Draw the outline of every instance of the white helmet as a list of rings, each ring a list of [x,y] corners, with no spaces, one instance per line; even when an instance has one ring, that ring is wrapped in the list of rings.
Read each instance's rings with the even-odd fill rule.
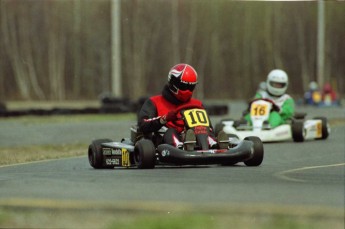
[[[274,69],[268,74],[266,83],[267,89],[269,93],[275,96],[279,96],[283,95],[286,91],[288,86],[288,76],[286,72],[282,70],[278,69]]]

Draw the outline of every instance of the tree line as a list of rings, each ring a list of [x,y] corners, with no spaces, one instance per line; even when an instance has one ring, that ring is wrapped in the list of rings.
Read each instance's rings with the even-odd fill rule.
[[[317,80],[317,25],[318,5],[316,1],[273,2],[269,1],[186,0],[120,0],[121,46],[121,72],[123,97],[133,99],[159,93],[166,82],[169,69],[177,63],[186,62],[194,66],[199,75],[199,84],[196,91],[196,97],[210,99],[245,99],[253,95],[259,83],[265,80],[267,73],[274,68],[281,68],[290,75],[290,93],[300,97],[307,88],[310,81]],[[111,77],[113,58],[111,51],[111,11],[113,2],[109,0],[88,1],[80,0],[0,0],[0,100],[42,100],[97,99],[102,93],[111,92]],[[345,30],[345,4],[335,1],[325,1],[325,59],[324,80],[331,83],[340,94],[344,94]]]

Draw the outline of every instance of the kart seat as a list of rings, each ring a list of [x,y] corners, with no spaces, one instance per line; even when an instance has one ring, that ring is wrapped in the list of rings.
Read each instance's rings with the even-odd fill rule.
[[[132,125],[130,129],[131,133],[131,140],[134,144],[135,143],[139,140],[144,137],[143,133],[141,132],[140,131],[137,125],[133,125],[133,127]]]
[[[157,145],[161,143],[162,143],[162,136],[161,132],[157,132],[153,133],[145,134],[140,131],[138,126],[136,125],[134,125],[130,127],[131,133],[131,140],[134,144],[138,141],[143,138],[148,139],[149,139],[155,144],[153,145]]]

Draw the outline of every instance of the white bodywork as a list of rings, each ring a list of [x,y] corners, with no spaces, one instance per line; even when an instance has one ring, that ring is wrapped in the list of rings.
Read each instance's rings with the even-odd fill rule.
[[[241,140],[249,136],[256,136],[260,138],[262,142],[282,141],[292,139],[291,127],[287,124],[279,126],[273,129],[265,130],[258,129],[254,130],[238,130],[233,126],[234,122],[235,121],[223,121],[224,126],[223,130],[228,134],[234,134],[238,136]]]
[[[293,123],[285,124],[281,125],[274,128],[271,128],[264,122],[268,120],[271,108],[272,108],[272,103],[264,100],[257,100],[252,103],[251,106],[250,112],[253,125],[251,126],[244,126],[234,127],[234,121],[222,121],[223,126],[223,131],[228,134],[233,134],[237,136],[241,140],[249,136],[256,136],[260,138],[262,142],[271,142],[291,140],[293,139],[292,127]],[[312,120],[303,120],[303,132],[303,136],[304,140],[313,139],[322,139],[322,119],[314,119]],[[327,130],[330,134],[330,128],[327,123]],[[302,122],[302,120],[299,121]]]

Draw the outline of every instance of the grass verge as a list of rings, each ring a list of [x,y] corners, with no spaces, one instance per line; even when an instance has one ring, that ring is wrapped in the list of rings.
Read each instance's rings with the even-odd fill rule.
[[[344,225],[343,219],[339,216],[333,217],[320,217],[320,213],[312,213],[308,215],[299,216],[292,214],[282,214],[278,211],[268,213],[252,212],[249,205],[248,209],[242,212],[232,208],[226,209],[222,212],[214,211],[211,209],[199,212],[197,208],[190,211],[183,211],[183,210],[167,212],[161,211],[122,211],[118,209],[102,209],[94,207],[86,210],[82,209],[26,208],[20,207],[14,208],[0,207],[0,228],[94,228],[115,229],[119,228],[134,229],[138,228],[143,229],[225,229],[231,228],[244,229],[277,229],[343,229]]]
[[[46,145],[32,146],[16,147],[12,147],[0,148],[0,166],[15,164],[37,161],[62,158],[79,156],[86,155],[86,151],[85,144],[70,144],[66,145]]]

